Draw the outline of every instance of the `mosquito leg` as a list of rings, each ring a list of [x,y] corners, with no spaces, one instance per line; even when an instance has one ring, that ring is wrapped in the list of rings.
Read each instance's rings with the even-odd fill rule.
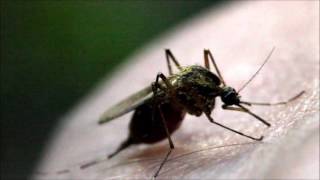
[[[230,110],[243,112],[247,113],[251,115],[263,123],[269,127],[272,125],[265,120],[259,116],[255,114],[248,109],[239,104],[235,104],[241,108],[226,106],[228,105],[222,105],[222,108],[226,110]]]
[[[210,122],[219,126],[226,129],[231,131],[240,135],[256,141],[261,141],[263,140],[263,136],[261,136],[258,138],[257,138],[244,134],[243,133],[236,130],[230,128],[219,123],[214,121],[214,119],[209,115],[211,114],[205,113]]]
[[[172,146],[173,148],[173,145],[170,135],[169,131],[168,131],[164,116],[159,106],[158,107],[158,102],[157,98],[158,88],[160,88],[160,85],[158,83],[158,77],[162,76],[159,74],[157,77],[156,82],[152,84],[152,88],[154,96],[153,101],[153,107],[152,120],[154,121],[155,116],[154,118],[156,108],[158,108],[159,111],[161,116],[162,123],[168,137],[169,143],[171,148]]]
[[[166,58],[169,74],[170,76],[171,74],[172,76],[173,72],[170,61],[171,59],[179,70],[183,70],[182,69],[179,63],[173,55],[171,51],[169,49],[165,49]]]
[[[154,119],[154,114],[156,106],[158,106],[159,107],[157,107],[160,113],[161,117],[162,123],[166,131],[166,135],[167,134],[170,146],[171,147],[173,147],[173,144],[170,135],[169,131],[168,131],[164,116],[159,106],[157,104],[157,98],[158,88],[164,90],[166,92],[168,92],[168,90],[162,87],[159,83],[159,78],[161,78],[166,85],[169,90],[169,93],[172,89],[172,86],[168,80],[162,73],[158,73],[157,78],[156,76],[156,80],[152,85],[152,90],[154,95],[153,102],[153,115],[152,119]]]
[[[168,139],[169,145],[170,148],[165,157],[162,161],[158,169],[154,175],[153,177],[156,178],[159,174],[162,168],[166,162],[169,156],[174,148],[174,146],[173,142],[171,138],[171,136],[166,123],[165,118],[161,110],[160,106],[158,106],[158,109],[160,113],[161,119],[161,120],[163,127],[164,128]]]
[[[156,77],[156,80],[153,84],[152,82],[152,88],[153,92],[157,92],[158,88],[162,90],[172,92],[173,88],[172,84],[170,82],[163,73],[158,73]],[[164,83],[167,88],[167,89],[162,86],[159,82],[159,79],[161,79]],[[154,94],[155,96],[155,93]]]
[[[164,165],[172,151],[173,148],[174,150],[174,145],[170,135],[170,133],[167,126],[164,115],[163,114],[159,105],[158,104],[158,99],[157,101],[158,95],[157,97],[158,89],[162,87],[159,83],[159,79],[160,77],[169,89],[172,87],[172,86],[165,76],[161,73],[159,73],[156,78],[156,80],[152,85],[153,95],[154,93],[153,104],[152,121],[154,121],[155,111],[157,107],[159,112],[160,113],[162,125],[166,133],[169,144],[170,149],[169,150],[165,157],[162,161],[158,169],[154,175],[153,178],[155,178],[159,175],[160,171]]]
[[[209,60],[210,59],[212,63],[213,64],[216,71],[224,87],[225,85],[226,87],[226,84],[217,65],[211,52],[209,51],[211,50],[205,49],[204,52],[204,59],[205,67],[208,69],[210,69]]]
[[[156,178],[159,174],[163,166],[166,162],[169,156],[174,148],[171,148],[171,146],[165,157],[162,161],[158,169],[154,175],[153,178]]]
[[[299,92],[297,95],[296,95],[286,101],[277,102],[273,103],[259,102],[250,102],[242,101],[240,102],[248,105],[254,105],[269,106],[280,105],[284,105],[289,103],[297,99],[306,92],[304,91]]]
[[[166,78],[164,74],[160,73],[158,73],[156,77],[156,81],[151,84],[153,93],[153,110],[152,121],[154,121],[154,117],[156,106],[158,103],[158,95],[157,97],[158,89],[160,89],[162,90],[166,93],[171,93],[173,89],[172,85],[171,84],[167,78]],[[159,78],[161,78],[164,83],[165,84],[167,88],[163,87],[159,82]]]

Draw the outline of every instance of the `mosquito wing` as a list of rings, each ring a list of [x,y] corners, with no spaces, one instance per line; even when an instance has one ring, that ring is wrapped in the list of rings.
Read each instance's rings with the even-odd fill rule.
[[[109,109],[103,113],[99,121],[99,124],[102,124],[110,121],[129,112],[133,110],[138,106],[145,102],[146,100],[151,98],[152,96],[152,90],[151,86],[149,86],[137,92],[123,100],[117,104],[113,106]]]

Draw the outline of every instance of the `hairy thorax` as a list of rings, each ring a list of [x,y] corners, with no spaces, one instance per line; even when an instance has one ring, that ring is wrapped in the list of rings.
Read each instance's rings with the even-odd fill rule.
[[[195,65],[191,66],[183,67],[183,70],[179,73],[174,75],[170,80],[174,89],[174,97],[177,101],[188,113],[196,116],[200,116],[204,112],[210,112],[214,107],[215,102],[215,98],[221,93],[220,80],[217,76],[204,67]]]

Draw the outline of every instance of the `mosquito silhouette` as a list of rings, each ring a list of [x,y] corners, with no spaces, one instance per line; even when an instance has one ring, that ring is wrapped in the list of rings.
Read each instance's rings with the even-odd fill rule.
[[[249,114],[267,126],[272,126],[267,121],[248,109],[247,106],[258,105],[268,106],[277,105],[284,105],[300,97],[304,92],[303,90],[295,96],[286,101],[271,103],[243,101],[239,94],[256,76],[270,58],[275,49],[273,48],[261,66],[249,80],[237,91],[233,88],[227,85],[218,67],[210,50],[204,50],[204,67],[199,65],[181,66],[169,49],[166,49],[165,52],[169,76],[165,76],[162,72],[157,74],[155,82],[143,89],[125,99],[112,107],[103,114],[99,122],[101,124],[108,122],[131,111],[135,110],[129,125],[129,134],[126,140],[121,143],[117,150],[107,157],[111,158],[123,150],[131,145],[144,143],[151,144],[158,142],[164,139],[168,139],[170,148],[152,178],[156,178],[175,147],[170,135],[180,127],[182,121],[187,113],[192,115],[199,116],[204,114],[210,122],[221,127],[245,137],[257,141],[262,141],[264,136],[256,137],[248,135],[228,127],[216,121],[211,117],[211,113],[215,106],[215,98],[220,97],[223,103],[222,108],[226,110],[237,111]],[[212,63],[217,75],[210,71],[210,61]],[[172,62],[180,72],[173,73]]]

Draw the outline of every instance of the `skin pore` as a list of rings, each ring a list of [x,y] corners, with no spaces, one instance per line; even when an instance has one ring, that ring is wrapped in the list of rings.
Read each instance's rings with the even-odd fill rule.
[[[120,69],[98,87],[64,118],[46,152],[36,172],[50,172],[33,175],[37,179],[79,179],[108,179],[141,178],[150,179],[156,170],[169,147],[167,140],[150,146],[142,145],[130,147],[111,159],[106,161],[106,155],[114,151],[127,136],[129,120],[132,114],[128,114],[100,127],[97,122],[103,111],[117,102],[154,81],[158,71],[167,74],[164,49],[169,48],[182,65],[203,64],[203,49],[210,49],[218,65],[226,84],[236,89],[240,88],[254,73],[274,46],[275,50],[269,61],[247,87],[241,91],[242,101],[273,102],[286,100],[303,90],[307,91],[303,96],[289,104],[270,107],[258,106],[248,108],[272,124],[269,128],[245,113],[226,111],[221,108],[221,102],[219,98],[211,115],[215,121],[256,137],[265,136],[264,142],[255,142],[210,123],[205,116],[198,117],[187,116],[178,130],[172,137],[175,147],[172,154],[159,175],[159,179],[188,178],[208,179],[247,178],[319,178],[319,97],[319,1],[248,1],[231,3],[219,9],[213,9],[206,11],[147,45],[131,57],[129,63]],[[99,159],[103,161],[84,169],[79,169],[79,166]]]

